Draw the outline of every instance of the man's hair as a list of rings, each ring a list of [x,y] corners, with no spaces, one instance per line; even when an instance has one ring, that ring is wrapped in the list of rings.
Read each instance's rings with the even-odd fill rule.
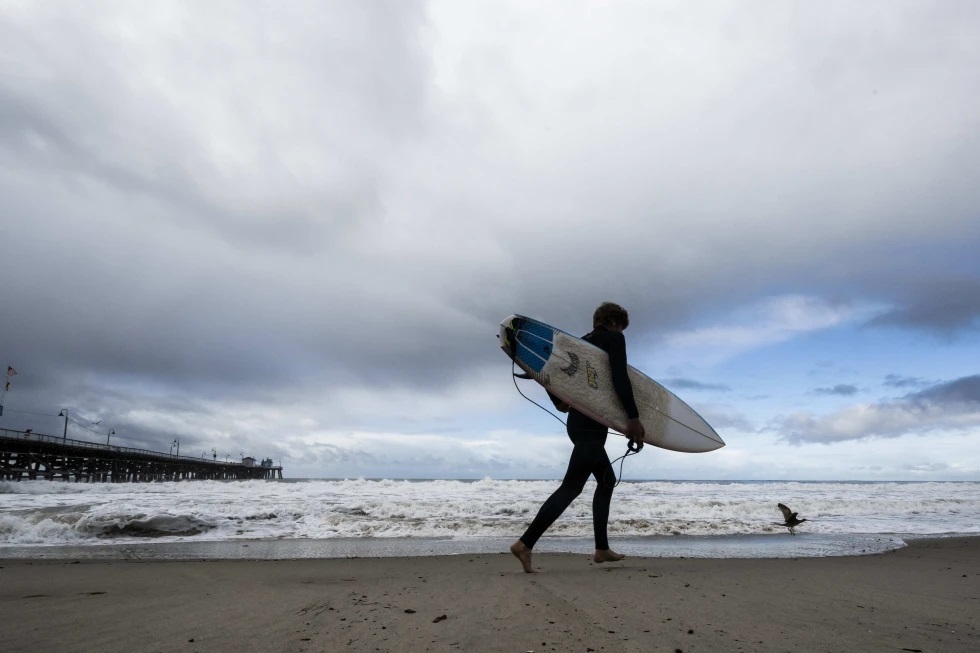
[[[593,315],[593,327],[602,326],[621,326],[624,330],[629,326],[629,316],[627,311],[620,305],[610,302],[603,302],[595,311]]]

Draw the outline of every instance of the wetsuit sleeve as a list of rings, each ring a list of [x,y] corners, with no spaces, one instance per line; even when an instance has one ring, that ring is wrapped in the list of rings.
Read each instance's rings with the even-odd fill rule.
[[[627,418],[632,419],[640,416],[636,405],[631,382],[628,375],[625,339],[623,333],[610,332],[608,336],[606,350],[609,356],[613,387],[626,412]]]

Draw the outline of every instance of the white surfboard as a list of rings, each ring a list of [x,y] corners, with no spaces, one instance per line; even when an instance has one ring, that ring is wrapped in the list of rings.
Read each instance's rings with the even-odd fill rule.
[[[609,359],[605,351],[586,341],[532,318],[514,314],[501,321],[499,335],[501,349],[530,377],[575,409],[622,434],[626,431],[626,414],[612,386]],[[700,415],[670,391],[632,366],[627,367],[641,421],[646,430],[645,443],[669,450],[695,453],[712,451],[725,446],[724,441]]]

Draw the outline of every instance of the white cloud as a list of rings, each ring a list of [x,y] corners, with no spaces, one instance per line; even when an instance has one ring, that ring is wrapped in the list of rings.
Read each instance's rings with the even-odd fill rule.
[[[865,304],[835,304],[818,297],[795,295],[788,295],[767,298],[739,309],[729,316],[725,323],[665,334],[663,341],[668,348],[683,350],[682,354],[673,353],[675,357],[691,357],[716,363],[746,351],[784,342],[817,331],[852,324],[866,319],[881,308]]]
[[[926,436],[939,431],[958,433],[965,437],[975,437],[980,431],[980,408],[975,404],[936,403],[913,401],[896,401],[874,404],[857,404],[821,417],[804,410],[776,419],[770,427],[781,439],[794,443],[806,442],[827,443],[874,438],[894,438],[906,435]]]
[[[653,449],[627,461],[629,478],[707,479],[802,480],[975,480],[980,472],[980,447],[976,444],[978,438],[956,431],[936,430],[926,440],[917,435],[903,435],[883,442],[878,439],[845,440],[828,445],[815,442],[801,442],[794,446],[788,446],[774,433],[734,432],[726,435],[727,446],[709,454],[680,454]]]

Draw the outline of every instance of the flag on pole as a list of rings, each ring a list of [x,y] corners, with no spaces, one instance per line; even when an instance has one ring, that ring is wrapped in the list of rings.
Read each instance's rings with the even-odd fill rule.
[[[9,377],[13,376],[17,374],[17,372],[15,369],[8,365],[7,374],[5,374]]]

